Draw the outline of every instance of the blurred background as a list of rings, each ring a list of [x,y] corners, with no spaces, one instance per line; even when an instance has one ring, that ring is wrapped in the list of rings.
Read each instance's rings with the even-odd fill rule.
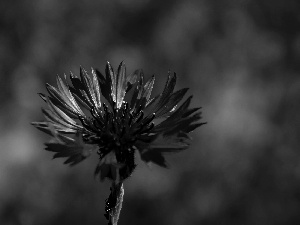
[[[63,165],[63,160],[51,160],[52,154],[43,150],[43,144],[50,138],[32,127],[29,122],[42,120],[41,107],[45,106],[36,93],[46,92],[45,82],[55,85],[55,77],[71,71],[78,75],[80,64],[89,71],[91,67],[104,71],[107,60],[115,67],[124,59],[128,74],[142,67],[147,77],[156,74],[155,95],[162,90],[169,69],[176,72],[179,78],[177,88],[190,87],[189,93],[194,95],[192,106],[203,106],[203,121],[209,122],[192,133],[193,141],[189,150],[167,157],[171,169],[163,169],[154,165],[150,168],[140,162],[132,177],[125,182],[125,198],[119,224],[194,225],[233,225],[300,224],[300,118],[300,1],[296,0],[145,0],[88,1],[70,0],[0,0],[0,7],[0,174],[0,225],[107,224],[104,215],[104,202],[109,193],[109,182],[102,183],[92,177],[98,159],[96,154],[73,168]]]

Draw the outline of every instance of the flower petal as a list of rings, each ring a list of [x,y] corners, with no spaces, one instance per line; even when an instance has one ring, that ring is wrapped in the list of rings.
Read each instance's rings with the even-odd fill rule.
[[[159,109],[158,108],[156,112],[155,110],[156,116],[157,118],[160,117],[164,116],[170,112],[182,99],[186,93],[188,89],[189,88],[184,88],[182,89],[177,91],[169,96],[168,96]]]
[[[109,76],[107,74],[105,79],[105,76],[101,74],[102,73],[97,70],[94,71],[97,76],[99,83],[100,88],[102,96],[111,104],[113,103],[112,97],[111,94],[111,80]],[[107,68],[106,70],[108,70]]]
[[[115,100],[117,108],[117,109],[121,108],[121,106],[123,102],[125,96],[127,84],[126,75],[126,67],[124,63],[122,61],[118,68],[118,72],[116,75],[116,89],[115,87],[116,93],[115,92],[116,98],[116,100]]]
[[[82,135],[81,133],[77,133],[73,142],[65,143],[46,143],[46,150],[49,151],[55,152],[53,158],[67,158],[67,160],[63,163],[68,164],[72,166],[80,162],[89,156],[94,149],[95,151],[95,147],[91,145],[84,144],[82,140]]]
[[[138,150],[139,150],[141,157],[142,160],[148,163],[148,162],[152,162],[157,164],[158,165],[163,167],[167,167],[166,162],[163,155],[164,153],[168,153],[180,151],[185,149],[189,146],[188,142],[188,138],[187,138],[179,133],[177,135],[169,136],[165,136],[161,134],[158,135],[152,138],[152,140],[150,143],[146,143],[138,141],[135,145]]]
[[[48,84],[46,84],[46,87],[50,95],[50,100],[56,105],[62,109],[70,115],[73,115],[73,117],[77,117],[77,115],[82,113],[83,114],[82,112],[78,112],[74,107],[68,98],[68,97],[59,92],[56,88]]]
[[[107,62],[106,69],[106,79],[110,85],[110,91],[107,93],[110,93],[112,101],[115,103],[116,103],[116,84],[117,86],[116,76],[109,62]]]

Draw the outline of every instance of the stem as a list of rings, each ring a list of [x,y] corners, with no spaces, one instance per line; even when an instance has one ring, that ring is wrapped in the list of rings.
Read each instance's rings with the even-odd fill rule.
[[[105,216],[109,222],[108,225],[117,225],[117,224],[122,206],[123,199],[124,193],[123,183],[122,182],[118,183],[112,182],[112,184],[111,189],[110,187],[111,192],[108,199],[106,199],[106,204],[105,209],[106,213]]]

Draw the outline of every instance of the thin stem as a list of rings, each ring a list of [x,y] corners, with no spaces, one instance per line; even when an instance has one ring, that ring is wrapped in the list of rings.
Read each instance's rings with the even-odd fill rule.
[[[122,206],[123,199],[124,193],[123,183],[122,182],[118,183],[112,182],[112,185],[110,189],[111,191],[109,198],[106,201],[106,208],[105,206],[106,213],[105,215],[108,221],[109,221],[108,225],[117,225]]]

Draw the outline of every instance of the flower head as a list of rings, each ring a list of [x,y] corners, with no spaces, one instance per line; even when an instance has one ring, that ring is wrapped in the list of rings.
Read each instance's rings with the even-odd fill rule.
[[[163,154],[169,152],[175,152],[188,148],[190,139],[188,133],[203,124],[199,122],[201,118],[200,108],[189,108],[192,96],[188,97],[182,104],[178,105],[189,89],[185,88],[174,92],[176,81],[176,74],[169,74],[163,92],[152,99],[151,94],[155,79],[154,75],[145,83],[143,73],[140,69],[130,75],[126,74],[126,66],[122,61],[116,73],[108,62],[105,71],[106,77],[98,71],[92,69],[92,77],[84,69],[80,67],[80,78],[70,73],[70,79],[72,86],[68,84],[67,77],[62,78],[57,77],[57,88],[50,85],[46,85],[49,96],[40,93],[41,98],[47,103],[47,109],[42,109],[46,121],[32,123],[35,127],[52,136],[51,140],[45,144],[47,150],[55,153],[53,158],[63,157],[67,158],[65,164],[75,165],[89,156],[95,150],[100,158],[94,174],[99,175],[101,179],[108,178],[116,182],[124,181],[133,171],[135,167],[135,152],[139,152],[142,160],[146,162],[152,162],[166,168],[166,162]]]

